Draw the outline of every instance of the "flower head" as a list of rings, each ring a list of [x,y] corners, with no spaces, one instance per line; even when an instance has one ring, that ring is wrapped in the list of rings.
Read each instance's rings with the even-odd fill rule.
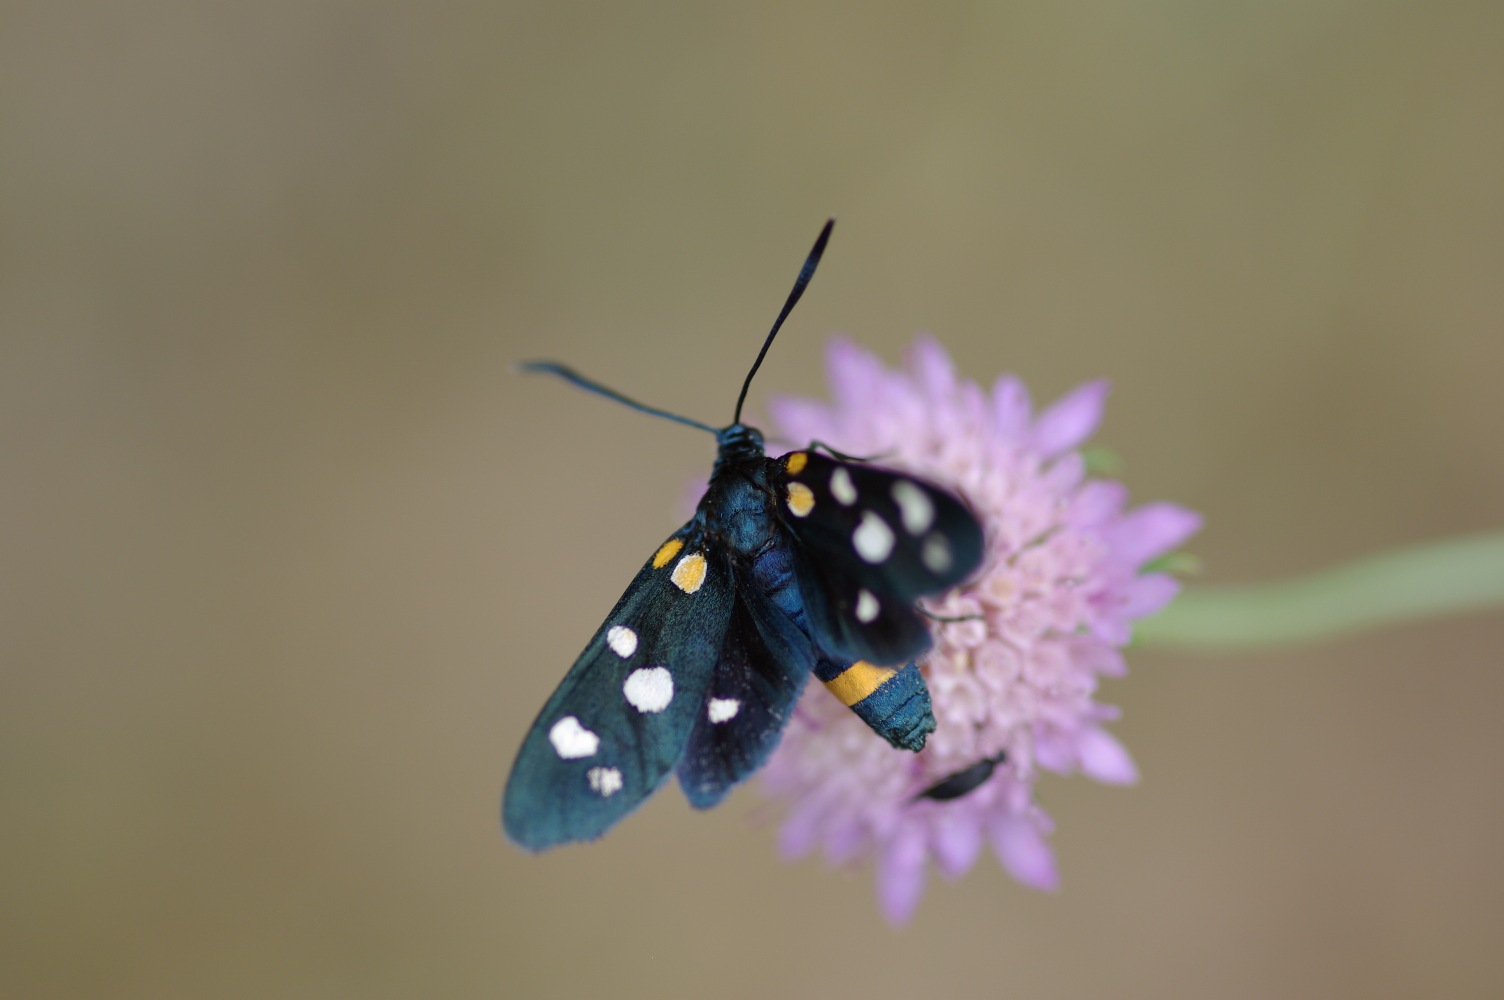
[[[819,685],[808,689],[763,777],[763,789],[789,807],[780,838],[784,854],[799,857],[821,846],[832,863],[874,859],[881,907],[892,922],[905,922],[917,906],[930,860],[949,878],[968,871],[988,843],[1012,877],[1035,888],[1054,889],[1059,877],[1047,838],[1053,825],[1033,797],[1040,772],[1083,773],[1102,782],[1128,784],[1138,777],[1132,758],[1104,727],[1118,712],[1094,700],[1099,676],[1121,676],[1132,621],[1162,608],[1178,590],[1171,576],[1144,571],[1145,563],[1175,547],[1200,528],[1199,515],[1173,504],[1152,504],[1125,511],[1126,491],[1119,483],[1090,478],[1077,447],[1097,428],[1107,391],[1104,381],[1085,384],[1035,415],[1025,386],[1011,375],[1000,378],[989,395],[977,384],[957,379],[947,353],[931,338],[920,338],[898,372],[847,340],[835,340],[828,352],[833,403],[783,398],[771,406],[776,437],[801,444],[818,439],[851,454],[881,456],[881,464],[919,475],[954,490],[970,504],[987,531],[987,556],[974,579],[925,607],[935,615],[969,620],[934,624],[935,646],[919,663],[930,685],[938,728],[919,755],[889,747]],[[915,796],[943,779],[1002,752],[1005,756],[990,778],[964,796],[943,802]]]

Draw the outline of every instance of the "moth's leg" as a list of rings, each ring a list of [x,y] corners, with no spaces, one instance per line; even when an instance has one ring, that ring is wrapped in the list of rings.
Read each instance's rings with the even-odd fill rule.
[[[857,463],[867,463],[894,456],[895,452],[891,451],[884,452],[874,456],[860,457],[847,454],[836,449],[828,444],[817,439],[813,439],[810,444],[808,450],[815,451],[823,451],[839,461]]]

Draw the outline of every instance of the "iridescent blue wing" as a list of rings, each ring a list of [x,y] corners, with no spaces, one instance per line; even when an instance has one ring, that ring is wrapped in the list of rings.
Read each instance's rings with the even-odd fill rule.
[[[703,712],[715,665],[721,660],[735,599],[729,556],[706,540],[698,522],[692,522],[665,542],[641,570],[544,707],[523,742],[503,796],[503,824],[511,839],[534,852],[566,842],[595,839],[633,810],[658,788],[678,763]]]
[[[808,622],[818,646],[834,656],[886,665],[902,664],[923,652],[930,644],[928,628],[913,606],[916,598],[941,592],[961,582],[979,566],[984,552],[982,525],[958,498],[926,480],[863,464],[837,461],[807,450],[769,460],[768,479],[797,553],[794,569]]]
[[[736,601],[706,701],[677,772],[685,796],[695,808],[708,808],[720,802],[734,785],[757,771],[775,748],[814,664],[815,654],[807,636],[753,583],[751,570],[738,566]]]

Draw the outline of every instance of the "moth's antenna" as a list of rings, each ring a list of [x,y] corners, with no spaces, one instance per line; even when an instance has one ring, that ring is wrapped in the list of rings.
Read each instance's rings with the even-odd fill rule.
[[[831,233],[835,219],[827,220],[803,265],[792,289],[745,380],[737,402],[732,424],[739,423],[744,402],[752,380],[763,360],[775,336],[808,285],[819,263]]]
[[[582,388],[618,402],[635,410],[717,434],[718,430],[698,421],[639,403],[619,393],[580,375],[566,366],[553,362],[535,361],[516,364],[515,370],[522,373],[543,373],[556,375]]]

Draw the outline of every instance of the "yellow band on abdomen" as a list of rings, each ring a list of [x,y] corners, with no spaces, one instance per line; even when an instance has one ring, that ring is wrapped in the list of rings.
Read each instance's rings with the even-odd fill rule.
[[[850,707],[865,699],[896,673],[893,668],[879,667],[865,661],[858,660],[835,678],[824,683],[828,690],[833,694],[845,705]]]

